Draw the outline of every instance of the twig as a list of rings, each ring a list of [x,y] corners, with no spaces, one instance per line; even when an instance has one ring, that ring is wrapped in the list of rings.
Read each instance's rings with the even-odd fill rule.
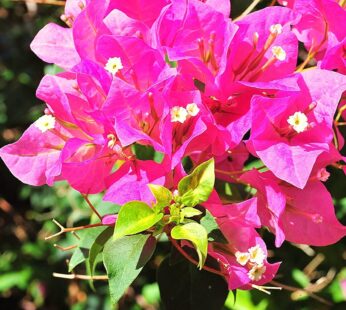
[[[58,220],[53,219],[52,221],[60,228],[60,231],[58,233],[45,237],[45,240],[48,240],[58,236],[64,233],[70,232],[73,233],[76,231],[83,230],[88,228],[92,228],[102,226],[104,225],[101,223],[92,224],[75,227],[70,228],[66,228],[57,221]],[[75,237],[79,238],[78,236]]]
[[[230,172],[218,169],[215,169],[215,172],[218,173],[231,176],[233,175],[237,175],[245,173],[247,171],[240,170],[242,171],[234,171]]]
[[[22,2],[31,3],[42,4],[53,5],[60,6],[64,6],[66,2],[61,0],[11,0],[14,2]]]
[[[316,50],[315,52],[313,52],[310,50],[306,58],[302,64],[300,65],[296,71],[297,72],[302,72],[307,64],[313,59],[316,54]]]
[[[276,4],[277,0],[272,0],[270,4],[268,5],[270,6],[274,6]]]
[[[325,260],[325,256],[323,254],[319,253],[308,263],[308,265],[304,268],[303,272],[310,278],[312,274],[321,263]]]
[[[273,286],[275,287],[267,286],[263,286],[252,284],[251,285],[252,287],[256,289],[269,295],[271,295],[271,292],[268,290],[282,290],[282,287]]]
[[[199,263],[185,252],[179,244],[174,239],[169,236],[169,238],[172,243],[179,252],[188,260],[193,264],[197,266],[198,266]],[[202,268],[205,270],[221,276],[224,278],[225,276],[225,274],[220,271],[217,270],[204,265]]]
[[[89,280],[108,280],[108,276],[106,275],[102,275],[96,276],[98,275],[92,276],[76,274],[69,274],[53,273],[53,277],[67,279],[74,280],[72,279]]]
[[[241,15],[234,19],[234,21],[237,21],[246,16],[254,10],[254,8],[263,0],[253,0],[253,1],[250,5]]]
[[[87,203],[88,205],[97,216],[100,220],[102,220],[102,216],[101,216],[93,205],[88,198],[88,196],[86,195],[82,195],[84,199]]]
[[[305,254],[311,257],[315,255],[315,251],[309,246],[307,245],[292,243],[291,241],[291,245],[292,245],[303,251]]]
[[[313,59],[319,50],[321,48],[328,38],[328,31],[329,29],[327,21],[324,18],[325,27],[324,38],[316,48],[315,50],[313,42],[308,53],[307,57],[303,63],[297,68],[296,72],[302,72],[307,64]]]
[[[335,119],[336,122],[338,122],[342,115],[342,114],[346,109],[346,104],[344,105],[341,107],[340,107]]]
[[[66,251],[68,251],[74,249],[78,247],[78,245],[73,245],[65,247],[63,247],[57,244],[54,244],[53,246],[58,249],[65,252]]]
[[[305,289],[301,288],[294,287],[283,284],[273,280],[270,283],[274,285],[275,286],[280,287],[286,290],[293,292],[301,291],[307,294],[312,298],[326,305],[331,306],[332,306],[332,303],[325,299]]]

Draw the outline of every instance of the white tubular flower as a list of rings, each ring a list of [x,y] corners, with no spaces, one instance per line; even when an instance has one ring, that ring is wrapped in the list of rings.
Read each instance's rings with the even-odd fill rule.
[[[186,121],[188,114],[187,110],[185,108],[177,106],[171,108],[170,112],[171,118],[171,122],[178,122],[183,123]]]
[[[273,55],[276,59],[280,61],[284,61],[286,58],[286,53],[282,47],[278,46],[273,46],[271,50]]]
[[[280,24],[274,24],[270,26],[270,30],[271,34],[277,35],[281,34],[283,30],[283,26]]]
[[[196,116],[199,112],[200,110],[197,105],[198,104],[192,103],[188,104],[187,103],[186,109],[189,115],[192,116]]]
[[[43,133],[51,129],[54,129],[55,127],[55,117],[51,115],[44,115],[37,119],[35,123],[34,123],[37,128]]]
[[[303,113],[299,111],[297,112],[296,112],[287,119],[287,121],[297,133],[300,133],[304,131],[308,128],[309,125],[307,116]]]
[[[248,262],[250,258],[250,254],[246,252],[239,252],[239,251],[235,253],[235,256],[237,261],[240,265],[245,266]]]
[[[112,57],[114,58],[109,58],[104,68],[113,75],[115,75],[119,70],[123,69],[123,66],[120,58],[118,57]]]
[[[250,262],[255,263],[258,265],[262,265],[264,261],[266,258],[266,256],[264,252],[260,246],[258,245],[255,246],[248,249],[248,250],[250,258]]]
[[[110,149],[114,148],[115,145],[117,141],[115,135],[111,134],[108,134],[107,137],[108,141],[107,145]]]
[[[261,280],[262,277],[266,270],[266,267],[263,265],[260,266],[256,265],[248,272],[248,277],[253,281],[257,281]]]

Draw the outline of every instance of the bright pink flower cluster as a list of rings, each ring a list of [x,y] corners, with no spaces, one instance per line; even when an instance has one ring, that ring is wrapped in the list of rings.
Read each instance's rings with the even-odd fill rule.
[[[343,140],[334,121],[335,111],[346,104],[340,100],[346,88],[346,18],[345,1],[319,0],[280,1],[284,6],[269,7],[251,14],[235,22],[229,19],[230,0],[88,0],[81,2],[71,0],[66,3],[64,19],[69,28],[48,24],[37,35],[31,45],[32,50],[44,61],[62,67],[65,71],[56,75],[45,75],[37,90],[37,96],[47,104],[45,114],[29,127],[20,140],[1,149],[0,155],[13,174],[24,183],[35,185],[52,184],[63,179],[84,195],[105,192],[104,199],[120,205],[134,199],[150,203],[154,199],[148,187],[148,183],[164,185],[174,191],[179,180],[186,174],[182,165],[183,158],[189,157],[194,165],[215,157],[217,179],[234,184],[248,185],[257,190],[252,198],[238,203],[225,204],[215,190],[205,206],[217,219],[221,229],[229,242],[226,247],[209,245],[208,254],[216,259],[228,273],[229,288],[251,288],[251,284],[262,284],[272,280],[280,264],[268,264],[266,245],[255,229],[266,227],[276,236],[275,244],[278,248],[284,241],[321,246],[335,243],[345,235],[346,229],[336,219],[332,199],[322,182],[328,179],[327,165],[341,165]],[[308,50],[308,60],[316,59],[318,67],[296,71],[299,40]],[[134,144],[149,147],[162,154],[163,160],[140,160],[136,155]],[[250,156],[259,158],[267,169],[244,170],[244,164]]]

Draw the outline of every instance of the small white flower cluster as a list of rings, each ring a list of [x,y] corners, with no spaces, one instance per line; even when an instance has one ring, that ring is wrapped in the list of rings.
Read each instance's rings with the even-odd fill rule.
[[[109,58],[104,68],[113,75],[115,75],[119,70],[123,69],[123,64],[122,66],[121,58],[117,57],[112,57],[114,58]]]
[[[171,118],[171,122],[178,122],[183,123],[187,120],[188,116],[194,117],[195,116],[199,113],[200,109],[198,107],[196,103],[189,103],[191,104],[187,104],[186,108],[178,106],[174,106],[170,111]]]
[[[266,266],[265,268],[264,263],[266,256],[264,252],[260,246],[256,244],[256,246],[249,248],[247,252],[236,252],[235,255],[237,261],[240,265],[244,266],[249,263],[251,264],[251,268],[248,273],[248,277],[253,281],[259,281],[262,277],[266,270]]]
[[[113,149],[116,144],[117,140],[114,134],[109,134],[107,135],[108,143],[109,144],[107,144],[110,149]]]
[[[45,133],[47,131],[55,128],[55,123],[56,121],[54,116],[50,115],[44,115],[37,119],[34,124],[42,133]]]
[[[309,125],[307,116],[303,113],[299,111],[297,112],[296,112],[287,119],[288,124],[290,124],[294,130],[298,133],[304,132],[308,127]]]
[[[271,34],[277,35],[281,34],[283,30],[283,26],[280,24],[274,24],[270,26],[270,30],[269,28]]]
[[[271,50],[273,55],[276,59],[280,61],[284,61],[286,58],[286,53],[284,49],[280,46],[273,46]]]

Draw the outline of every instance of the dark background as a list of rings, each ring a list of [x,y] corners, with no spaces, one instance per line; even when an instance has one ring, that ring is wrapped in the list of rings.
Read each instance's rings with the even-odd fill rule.
[[[62,252],[53,247],[54,241],[66,246],[74,243],[73,236],[63,240],[44,241],[44,237],[56,231],[55,225],[51,221],[52,217],[69,226],[78,225],[86,222],[90,214],[80,195],[62,183],[51,188],[47,187],[36,188],[24,185],[15,179],[0,161],[0,309],[110,309],[106,283],[96,283],[96,292],[92,291],[87,282],[57,279],[52,276],[53,272],[67,273],[66,259],[70,256],[70,252]],[[0,146],[16,141],[27,127],[42,114],[43,104],[35,98],[35,90],[44,73],[54,72],[54,67],[46,65],[30,51],[29,45],[37,31],[49,22],[58,22],[63,9],[58,6],[0,0]],[[235,305],[230,294],[224,309],[248,310],[257,309],[346,309],[346,257],[345,242],[322,248],[299,247],[287,243],[278,250],[274,248],[272,236],[263,234],[272,256],[283,261],[277,280],[291,287],[314,289],[319,296],[331,302],[333,306],[328,306],[298,290],[294,292],[287,290],[273,292],[270,296],[258,291],[238,292]],[[121,302],[121,309],[160,309],[160,300],[158,287],[155,281],[155,271],[169,245],[162,241],[156,255],[130,289]],[[335,200],[338,218],[346,224],[346,193],[345,176],[335,169],[327,185]],[[232,1],[232,15],[237,16],[247,7],[250,1]],[[304,269],[309,263],[313,270],[310,274]],[[257,7],[262,7],[270,1],[265,1]],[[99,197],[94,197],[96,205]],[[342,292],[342,282],[345,288]],[[81,268],[80,273],[86,272]]]

